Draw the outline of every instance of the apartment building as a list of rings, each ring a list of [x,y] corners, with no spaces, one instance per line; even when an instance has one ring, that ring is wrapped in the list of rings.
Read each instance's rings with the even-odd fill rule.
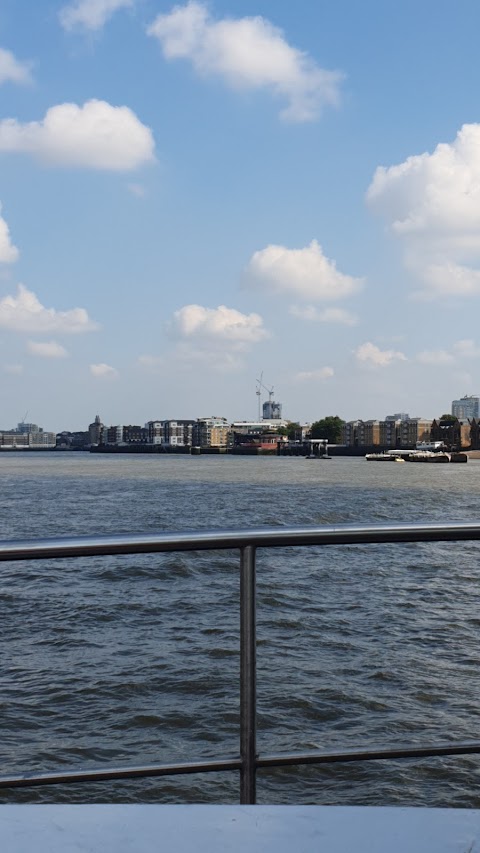
[[[402,448],[414,448],[417,442],[427,442],[431,441],[432,420],[420,418],[410,418],[409,420],[401,421],[397,428],[397,432],[398,446]]]
[[[478,420],[480,413],[480,399],[478,396],[470,395],[466,395],[458,400],[452,401],[452,415],[456,417],[460,420],[465,420],[474,418]]]
[[[226,418],[213,416],[209,418],[200,418],[194,423],[192,431],[192,441],[194,446],[201,447],[226,447],[228,443],[230,428]]]

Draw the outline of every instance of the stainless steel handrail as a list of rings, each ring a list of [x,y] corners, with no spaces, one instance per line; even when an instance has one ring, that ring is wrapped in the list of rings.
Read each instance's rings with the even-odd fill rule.
[[[198,531],[136,535],[124,535],[0,542],[0,561],[35,560],[110,555],[206,550],[240,549],[240,756],[194,762],[64,771],[36,774],[23,773],[0,777],[0,789],[119,779],[126,779],[207,772],[240,771],[240,803],[256,803],[256,772],[258,768],[270,768],[283,766],[471,754],[480,754],[480,741],[346,751],[300,753],[257,756],[256,744],[256,549],[292,546],[311,546],[480,540],[480,523],[435,523],[430,524],[343,525],[314,528],[263,528],[246,530]]]

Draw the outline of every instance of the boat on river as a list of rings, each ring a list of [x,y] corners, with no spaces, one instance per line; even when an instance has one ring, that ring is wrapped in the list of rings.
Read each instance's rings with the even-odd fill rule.
[[[397,457],[395,455],[388,453],[370,453],[365,455],[365,459],[368,461],[396,461]]]
[[[408,461],[413,462],[421,462],[441,464],[442,463],[450,463],[450,454],[444,452],[422,451],[412,452],[408,458]]]
[[[418,450],[404,451],[406,450],[392,450],[381,453],[370,453],[365,455],[365,460],[370,461],[418,462],[439,464],[446,463],[466,463],[468,460],[468,454],[460,452],[453,452]]]

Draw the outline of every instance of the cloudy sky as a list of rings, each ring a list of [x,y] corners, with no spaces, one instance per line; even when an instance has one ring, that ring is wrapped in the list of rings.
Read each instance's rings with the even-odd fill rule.
[[[0,333],[1,429],[9,428],[25,417],[51,430],[84,429],[98,412],[105,423],[144,423],[147,419],[222,415],[232,420],[257,417],[256,379],[261,375],[289,419],[305,421],[336,414],[345,419],[382,417],[398,411],[431,418],[449,410],[452,398],[480,392],[480,101],[478,96],[480,9],[477,0],[430,0],[313,2],[309,0],[193,0],[176,4],[161,0],[0,0]]]

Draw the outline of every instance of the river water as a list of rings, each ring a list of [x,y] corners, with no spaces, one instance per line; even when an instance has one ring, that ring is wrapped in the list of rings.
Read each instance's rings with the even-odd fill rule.
[[[9,563],[0,564],[0,776],[22,768],[31,771],[189,760],[238,755],[239,597],[238,552],[222,552]],[[258,551],[258,719],[260,752],[346,748],[475,739],[479,725],[480,546],[472,542]],[[0,535],[2,539],[192,529],[377,522],[478,520],[480,501],[480,460],[463,465],[374,464],[357,457],[307,461],[302,458],[95,455],[57,452],[32,454],[10,453],[1,456]],[[258,773],[259,803],[380,804],[480,807],[479,758],[464,757],[278,770]],[[3,802],[238,802],[238,776],[234,773],[36,789],[3,793]]]

